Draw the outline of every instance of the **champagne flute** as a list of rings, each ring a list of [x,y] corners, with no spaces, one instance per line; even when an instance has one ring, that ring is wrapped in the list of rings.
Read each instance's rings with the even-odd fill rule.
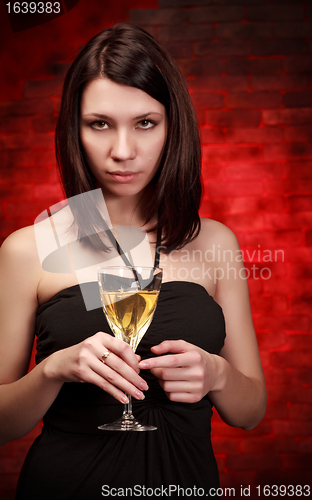
[[[99,268],[98,273],[98,280],[103,310],[109,325],[115,337],[129,344],[135,352],[138,345],[148,328],[152,320],[156,307],[162,279],[162,269],[153,267],[125,266],[109,266]],[[142,424],[136,420],[132,412],[132,407],[131,396],[127,395],[129,403],[125,404],[122,417],[112,423],[106,424],[99,426],[100,430],[142,431],[157,430],[155,426],[146,425]]]

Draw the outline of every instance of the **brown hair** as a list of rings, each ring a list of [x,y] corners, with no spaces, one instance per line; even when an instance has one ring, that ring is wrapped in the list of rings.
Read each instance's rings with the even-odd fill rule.
[[[59,117],[56,130],[56,153],[63,187],[67,198],[95,189],[95,179],[86,162],[79,136],[80,101],[82,93],[87,83],[97,77],[105,76],[116,83],[137,88],[145,92],[165,106],[168,120],[168,133],[158,172],[153,180],[154,188],[147,202],[146,223],[157,215],[158,221],[152,230],[162,229],[162,245],[169,251],[176,248],[180,248],[197,236],[200,229],[200,219],[198,213],[201,195],[200,169],[201,161],[200,142],[196,115],[183,78],[176,64],[157,40],[144,30],[132,24],[122,23],[110,29],[104,30],[91,39],[72,64],[65,79]],[[76,221],[82,237],[84,232],[77,215]]]

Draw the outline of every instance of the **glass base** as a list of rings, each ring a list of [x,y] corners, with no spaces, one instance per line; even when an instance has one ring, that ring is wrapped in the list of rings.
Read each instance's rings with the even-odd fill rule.
[[[150,431],[157,430],[157,427],[149,425],[142,424],[136,420],[132,414],[123,414],[121,418],[112,423],[105,424],[98,427],[98,429],[102,430],[113,431]]]

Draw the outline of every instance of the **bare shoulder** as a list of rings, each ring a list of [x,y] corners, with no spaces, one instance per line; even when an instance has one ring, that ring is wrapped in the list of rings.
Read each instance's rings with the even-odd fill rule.
[[[220,249],[228,250],[235,250],[239,249],[239,246],[237,238],[234,232],[229,228],[225,225],[219,222],[212,219],[205,218],[201,218],[201,230],[199,236],[201,243],[207,246],[211,246],[213,244],[219,246]]]
[[[9,279],[15,277],[19,274],[19,280],[26,276],[30,283],[34,284],[39,282],[42,270],[38,255],[34,230],[34,226],[28,226],[13,233],[4,241],[0,249],[0,266],[1,280]]]
[[[9,235],[3,243],[0,250],[0,254],[1,258],[12,260],[22,261],[23,263],[27,262],[30,264],[31,262],[35,263],[39,263],[34,229],[34,226],[29,226],[18,230]]]

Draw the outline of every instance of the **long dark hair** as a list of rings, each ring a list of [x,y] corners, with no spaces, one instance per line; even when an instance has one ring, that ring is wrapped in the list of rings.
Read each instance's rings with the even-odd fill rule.
[[[90,40],[71,65],[65,80],[55,139],[56,143],[56,154],[65,195],[69,198],[95,188],[95,179],[85,160],[79,134],[80,104],[82,93],[87,83],[98,77],[106,77],[116,83],[137,88],[145,92],[165,106],[168,120],[168,133],[158,172],[153,180],[154,188],[146,201],[146,223],[156,216],[157,222],[151,230],[162,229],[162,244],[166,251],[182,247],[198,235],[200,228],[200,219],[198,213],[201,195],[200,169],[201,165],[201,155],[199,135],[196,115],[188,92],[182,76],[175,62],[157,40],[144,30],[132,24],[122,23],[110,29],[105,29]],[[80,214],[75,214],[80,236],[84,235],[83,223],[79,220]],[[89,225],[99,228],[96,221],[89,220]]]

